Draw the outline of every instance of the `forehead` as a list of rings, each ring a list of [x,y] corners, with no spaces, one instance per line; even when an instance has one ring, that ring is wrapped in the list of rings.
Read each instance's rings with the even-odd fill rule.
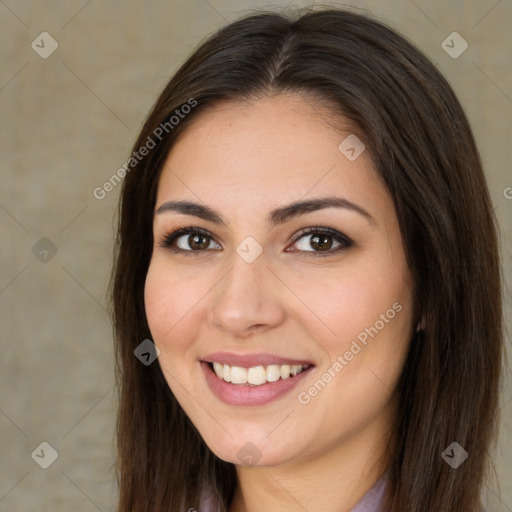
[[[325,106],[301,95],[286,94],[248,102],[225,102],[214,106],[200,115],[181,135],[168,155],[159,182],[157,204],[172,199],[202,200],[206,203],[235,208],[237,214],[264,209],[269,210],[277,204],[311,195],[315,196],[340,194],[355,202],[374,203],[375,207],[389,207],[389,198],[373,167],[369,154],[365,150],[356,160],[350,161],[338,147],[352,132],[341,118],[337,126],[333,125],[331,116]]]

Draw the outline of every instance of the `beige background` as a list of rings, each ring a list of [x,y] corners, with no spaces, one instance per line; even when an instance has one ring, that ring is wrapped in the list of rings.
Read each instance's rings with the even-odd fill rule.
[[[145,114],[174,70],[203,38],[227,22],[257,7],[305,6],[312,2],[273,2],[221,0],[131,1],[4,1],[0,2],[0,151],[1,157],[0,228],[1,232],[0,273],[0,511],[61,511],[88,512],[113,510],[116,494],[112,470],[115,409],[111,328],[104,306],[111,261],[113,213],[120,186],[98,201],[92,195],[125,161]],[[466,109],[473,126],[486,169],[489,186],[503,233],[505,278],[510,284],[512,211],[510,166],[512,159],[511,128],[512,98],[511,49],[512,0],[414,0],[348,2],[397,28],[427,53],[450,81]],[[512,510],[512,393],[510,384],[503,394],[503,428],[496,460],[502,500],[497,497],[497,481],[490,486],[488,512]],[[453,31],[458,31],[470,46],[458,59],[452,59],[441,47],[441,42]],[[46,470],[39,467],[30,455],[45,440],[59,453],[55,462]],[[30,45],[45,30],[58,42],[58,49],[46,59],[41,58]],[[46,254],[46,262],[37,258],[31,250],[42,237],[50,239],[58,252]],[[45,257],[48,242],[40,242],[38,257]],[[510,320],[510,294],[506,294],[507,314]]]

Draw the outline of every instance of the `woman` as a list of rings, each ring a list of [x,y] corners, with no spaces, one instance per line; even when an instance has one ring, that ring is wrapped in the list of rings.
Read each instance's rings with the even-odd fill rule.
[[[111,292],[120,390],[118,429],[119,511],[227,511],[292,510],[422,512],[477,512],[496,429],[503,344],[499,258],[495,223],[483,171],[468,121],[451,88],[427,58],[394,31],[365,16],[341,10],[323,10],[289,18],[273,13],[255,14],[228,25],[203,43],[174,75],[154,105],[136,141],[123,186]]]

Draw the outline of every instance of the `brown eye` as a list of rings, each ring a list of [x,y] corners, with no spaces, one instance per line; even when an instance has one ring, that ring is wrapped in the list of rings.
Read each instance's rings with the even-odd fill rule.
[[[185,243],[189,245],[193,250],[203,250],[208,248],[210,244],[209,241],[209,237],[201,234],[190,234],[187,239]],[[180,237],[179,236],[178,241]],[[178,245],[179,247],[179,242]]]
[[[329,250],[333,244],[333,240],[331,235],[325,235],[312,235],[310,241],[311,246],[316,250],[322,251]]]
[[[177,230],[174,232],[165,236],[162,241],[161,246],[169,249],[175,252],[182,253],[196,253],[192,255],[196,255],[209,249],[215,249],[215,246],[220,247],[213,240],[211,234],[206,231],[199,228],[183,228]],[[213,242],[214,246],[211,245]]]
[[[353,245],[352,240],[342,233],[331,228],[319,227],[312,227],[302,231],[300,235],[296,237],[293,245],[298,246],[298,253],[305,253],[309,256],[328,256],[339,252]],[[165,235],[160,246],[168,249],[176,253],[193,256],[198,256],[212,250],[221,250],[221,247],[213,240],[213,236],[207,231],[200,228],[181,228],[170,234]],[[285,252],[297,252],[288,250]]]
[[[322,228],[308,228],[299,235],[294,241],[294,245],[297,246],[300,252],[311,253],[314,255],[329,255],[340,251],[353,245],[353,242],[345,235],[331,228]]]

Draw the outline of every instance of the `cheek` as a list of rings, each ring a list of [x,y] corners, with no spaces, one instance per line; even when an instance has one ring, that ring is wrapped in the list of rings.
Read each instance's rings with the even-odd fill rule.
[[[390,400],[402,370],[411,337],[411,308],[406,295],[401,295],[398,289],[381,294],[366,288],[354,286],[351,299],[338,295],[336,308],[338,316],[334,318],[331,325],[336,334],[320,340],[328,356],[320,367],[315,380],[299,391],[298,401],[311,418],[322,418],[322,424],[334,427],[327,433],[322,433],[324,440],[334,442],[340,435],[347,436],[363,428],[384,411],[388,411]],[[319,428],[316,422],[312,422],[311,429]],[[331,297],[337,296],[333,291]]]
[[[413,308],[410,299],[410,292],[402,279],[386,279],[371,281],[368,286],[362,286],[356,291],[351,301],[342,301],[339,319],[335,327],[340,333],[339,341],[328,346],[331,361],[341,362],[342,368],[331,391],[336,395],[335,403],[341,398],[342,409],[357,411],[363,418],[382,407],[389,399],[401,373],[413,332],[412,321]]]
[[[383,406],[389,398],[403,366],[413,331],[411,293],[412,281],[402,256],[397,257],[386,246],[362,258],[355,259],[346,265],[351,271],[330,269],[329,280],[319,269],[302,280],[297,292],[308,299],[306,304],[317,316],[309,315],[318,325],[318,316],[328,328],[323,336],[317,336],[317,341],[328,357],[324,358],[319,372],[322,382],[316,387],[323,390],[323,382],[328,391],[319,393],[317,389],[305,390],[304,400],[316,401],[312,408],[320,415],[325,402],[335,404],[331,413],[336,417],[350,409],[365,418]],[[308,323],[313,334],[312,322]],[[316,394],[324,397],[315,399]],[[316,282],[322,285],[311,286]]]
[[[157,257],[151,261],[146,278],[144,295],[146,315],[153,341],[160,350],[158,363],[171,390],[178,401],[187,412],[192,405],[190,401],[190,393],[195,384],[191,377],[191,364],[195,363],[195,359],[193,341],[198,335],[196,331],[199,325],[197,318],[201,297],[204,293],[196,287],[190,286],[191,278],[184,275],[172,267],[169,262]]]
[[[146,314],[149,326],[155,342],[162,337],[165,332],[172,324],[166,316],[166,312],[168,309],[168,301],[172,296],[168,293],[169,288],[166,280],[161,279],[160,273],[153,262],[151,262],[145,281],[144,298]]]
[[[180,331],[193,325],[190,321],[194,314],[194,307],[198,305],[198,301],[201,296],[200,291],[192,284],[190,280],[174,270],[158,259],[153,259],[149,267],[146,278],[144,295],[146,315],[153,340],[162,351],[176,351],[185,350],[188,340],[186,336],[180,335]]]
[[[287,276],[287,282],[292,282],[295,295],[300,298],[307,308],[301,307],[295,311],[303,311],[302,320],[311,332],[312,336],[320,341],[329,352],[343,351],[348,349],[347,345],[359,336],[362,341],[369,335],[365,329],[375,332],[375,323],[378,331],[390,331],[392,325],[395,332],[403,332],[404,328],[408,329],[409,315],[409,290],[408,277],[399,271],[392,270],[380,261],[369,260],[357,265],[347,265],[351,270],[315,269],[297,278],[298,274]]]

